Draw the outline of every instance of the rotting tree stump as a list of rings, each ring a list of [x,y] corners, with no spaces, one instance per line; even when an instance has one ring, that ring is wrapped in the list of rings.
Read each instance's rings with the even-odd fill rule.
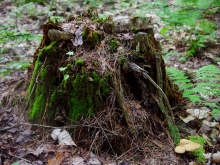
[[[110,19],[103,22],[97,19],[95,22],[90,21],[88,17],[77,17],[73,20],[60,26],[49,23],[43,26],[44,37],[34,56],[32,74],[28,91],[28,103],[26,108],[28,112],[28,116],[31,121],[43,124],[54,125],[68,125],[76,123],[83,119],[90,117],[89,121],[98,123],[99,127],[117,137],[121,142],[126,130],[128,135],[135,134],[141,134],[140,137],[145,137],[147,133],[153,134],[158,136],[163,132],[166,139],[170,139],[166,131],[167,126],[175,144],[179,142],[179,137],[178,130],[175,125],[173,114],[170,104],[174,106],[177,101],[171,90],[168,78],[167,77],[159,43],[155,40],[153,31],[149,26],[151,19],[135,17],[127,21],[127,23],[115,22]],[[127,149],[132,146],[126,142],[123,142],[123,147],[119,146],[110,145],[111,140],[116,140],[109,138],[107,143],[102,141],[102,147],[110,146],[112,148],[116,147],[120,150]],[[83,136],[90,133],[82,127],[81,132],[75,139],[79,139]],[[120,126],[124,128],[120,131],[116,130]],[[100,120],[104,121],[102,124],[98,122]],[[162,124],[166,122],[166,127]]]

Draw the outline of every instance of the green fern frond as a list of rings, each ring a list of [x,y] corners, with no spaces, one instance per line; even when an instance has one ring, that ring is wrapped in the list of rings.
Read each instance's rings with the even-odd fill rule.
[[[194,94],[194,90],[188,90],[190,89],[186,90],[183,92],[183,97],[188,97],[190,95]]]
[[[218,68],[214,65],[207,65],[209,66],[205,66],[199,69],[197,73],[197,74],[201,74],[205,73],[205,74],[209,72],[218,74],[219,76],[220,74],[219,70],[220,72],[219,68]]]
[[[183,84],[179,86],[179,90],[183,90],[193,87],[194,85],[190,83],[187,83]]]
[[[187,98],[193,103],[197,103],[195,102],[201,103],[202,101],[200,97],[201,96],[195,95],[188,95]]]
[[[220,110],[218,109],[213,109],[211,113],[213,115],[214,119],[218,121],[220,118]]]
[[[184,74],[184,72],[179,70],[175,68],[166,68],[167,73],[171,79],[169,80],[173,80],[173,83],[179,86],[179,91],[183,91],[182,95],[184,96],[182,97],[188,98],[192,103],[196,103],[196,102],[200,103],[203,101],[204,105],[205,105],[213,109],[212,114],[215,119],[220,116],[220,110],[219,112],[220,107],[219,103],[218,103],[212,99],[213,96],[218,97],[220,97],[220,69],[217,67],[213,65],[209,65],[201,68],[197,71],[195,78],[196,83],[194,84],[190,83],[190,81],[188,77]]]

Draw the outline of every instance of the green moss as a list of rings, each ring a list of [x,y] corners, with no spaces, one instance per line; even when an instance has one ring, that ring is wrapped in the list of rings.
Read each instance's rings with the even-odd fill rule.
[[[87,72],[85,68],[82,68],[82,72],[77,74],[72,84],[73,88],[71,94],[68,104],[69,114],[72,120],[75,121],[84,116],[91,116],[95,112],[102,109],[103,106],[101,101],[102,101],[105,96],[111,91],[107,89],[107,80],[104,78],[100,78],[100,77],[96,72],[92,72],[92,82],[90,78],[89,80],[90,75]]]
[[[100,79],[100,76],[94,71],[92,72],[93,82],[98,83]]]
[[[31,120],[36,121],[41,119],[44,114],[46,119],[53,120],[56,114],[57,107],[62,106],[69,114],[69,118],[75,121],[85,116],[90,116],[97,111],[101,110],[103,107],[102,101],[107,94],[110,90],[108,87],[108,78],[104,77],[105,78],[100,77],[96,72],[89,73],[86,69],[82,67],[84,63],[83,59],[78,59],[75,63],[76,66],[81,66],[79,69],[82,71],[74,76],[73,77],[73,68],[72,64],[67,64],[65,71],[61,74],[67,74],[71,76],[65,80],[63,79],[59,85],[59,80],[53,75],[57,73],[52,73],[51,62],[53,62],[53,58],[56,53],[54,47],[50,45],[50,46],[44,48],[39,54],[38,58],[35,63],[35,67],[33,72],[32,79],[29,86],[28,93],[31,97],[30,98],[28,115]],[[31,92],[34,86],[35,87],[32,93]],[[47,59],[45,62],[45,57]]]
[[[28,115],[30,119],[36,121],[40,119],[44,114],[46,104],[47,100],[47,95],[49,91],[48,86],[51,87],[50,77],[51,77],[50,67],[51,59],[53,59],[56,54],[57,49],[56,44],[56,42],[54,42],[50,45],[44,47],[38,55],[38,57],[35,63],[34,69],[30,83],[28,89],[28,95],[30,98]],[[47,60],[44,59],[48,58],[47,59]],[[44,62],[44,67],[43,65]]]
[[[93,30],[89,29],[89,27],[85,27],[82,34],[84,40],[90,44],[95,47],[99,42],[100,44],[101,39],[103,39],[103,34],[96,31],[91,31]]]
[[[37,120],[41,118],[44,112],[47,99],[47,92],[46,94],[47,89],[44,84],[38,84],[36,87],[35,92],[32,94],[35,96],[34,100],[31,101],[31,105],[32,105],[31,109],[28,111],[28,115],[31,120]],[[43,68],[42,68],[40,72],[39,79],[40,80],[43,82],[45,82],[46,81],[48,77],[48,73],[47,69]]]
[[[169,127],[170,134],[173,140],[175,145],[178,145],[179,141],[180,143],[180,138],[179,131],[177,127],[172,124],[174,123],[169,123],[168,127]]]
[[[95,31],[92,33],[92,36],[93,44],[96,45],[98,44],[100,37],[99,33]]]
[[[72,64],[69,63],[69,64],[66,65],[66,69],[63,71],[63,75],[67,74],[67,75],[71,75],[73,71],[73,67]],[[80,61],[78,61],[78,63],[75,65],[80,66],[80,63],[82,63],[83,64],[83,61],[80,60]],[[82,61],[80,62],[80,61]]]
[[[56,108],[60,105],[62,105],[65,100],[64,97],[65,99],[65,90],[63,90],[62,86],[58,86],[52,93],[50,96],[48,107],[48,109],[51,111],[48,111],[49,115],[47,116],[51,119],[54,119],[55,118]]]
[[[89,34],[89,28],[90,27],[86,26],[83,31],[82,34],[83,39],[86,39]]]
[[[87,90],[86,85],[87,87],[86,76],[83,74],[77,74],[74,80],[73,81],[73,90],[71,94],[70,95],[71,98],[70,99],[68,102],[68,107],[70,115],[70,118],[74,120],[74,121],[79,119],[80,116],[86,116],[88,111],[88,103],[86,99],[84,98],[87,98]]]
[[[133,32],[137,31],[136,30],[136,28],[132,27],[131,30]]]
[[[207,144],[207,142],[203,137],[199,136],[189,136],[189,140],[190,140],[197,143],[201,145],[202,146],[198,149],[190,153],[196,157],[196,161],[202,163],[204,163],[206,159],[205,158],[203,154],[204,153],[205,153],[204,147],[203,147],[206,142]]]
[[[118,46],[117,40],[113,38],[109,40],[108,43],[110,47],[110,49],[113,53],[114,52],[117,50]]]
[[[108,86],[107,79],[105,78],[101,78],[100,81],[100,90],[103,97],[104,97],[110,92],[110,88]]]
[[[57,50],[56,41],[52,42],[49,46],[45,46],[38,55],[38,61],[44,61],[45,58],[47,57],[47,58],[53,55],[55,55]]]
[[[83,59],[78,59],[75,63],[76,66],[82,66],[84,62]]]
[[[120,57],[118,60],[119,64],[122,65],[123,65],[126,60],[126,58],[124,57]]]

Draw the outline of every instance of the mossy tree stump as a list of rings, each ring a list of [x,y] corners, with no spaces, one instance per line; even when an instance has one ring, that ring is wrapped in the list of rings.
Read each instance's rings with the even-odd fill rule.
[[[70,124],[78,121],[82,118],[95,115],[102,110],[112,111],[115,109],[119,109],[124,118],[124,122],[132,133],[147,127],[144,120],[150,115],[152,115],[151,121],[158,123],[154,125],[160,126],[160,121],[165,121],[175,142],[178,143],[179,136],[177,128],[175,126],[173,115],[169,101],[174,105],[175,101],[174,95],[170,89],[169,82],[166,75],[165,66],[162,58],[160,46],[154,37],[153,30],[145,26],[148,19],[133,18],[126,24],[118,24],[110,20],[104,22],[92,22],[87,18],[79,18],[73,21],[62,25],[61,27],[51,24],[47,24],[43,26],[44,35],[41,43],[35,54],[33,62],[33,69],[28,92],[28,115],[31,121],[41,123],[52,125],[56,125],[61,123]],[[155,127],[153,131],[160,129]],[[134,106],[133,102],[139,103]],[[141,115],[134,115],[139,112]],[[75,21],[81,19],[81,21]]]

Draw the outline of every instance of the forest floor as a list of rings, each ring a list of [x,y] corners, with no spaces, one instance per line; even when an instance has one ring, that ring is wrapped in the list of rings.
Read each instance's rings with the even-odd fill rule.
[[[0,58],[0,65],[1,69],[0,74],[0,147],[0,164],[7,164],[21,165],[32,164],[68,164],[80,165],[85,164],[119,164],[123,165],[132,164],[137,164],[139,157],[127,157],[126,153],[121,155],[106,155],[105,153],[97,155],[89,151],[88,149],[69,146],[58,145],[50,136],[51,131],[55,129],[54,127],[39,125],[35,125],[28,122],[25,113],[25,104],[19,105],[24,101],[30,76],[27,67],[32,64],[33,56],[42,38],[42,24],[46,23],[49,17],[51,21],[57,22],[61,22],[68,19],[70,15],[73,15],[80,12],[86,11],[88,6],[78,3],[69,3],[65,1],[41,5],[36,3],[28,4],[25,6],[17,6],[9,0],[3,0],[0,4],[0,12],[1,18],[0,22],[2,26],[0,30],[4,31],[9,26],[19,33],[8,32],[8,41],[4,43],[0,43],[4,49]],[[168,68],[176,68],[188,74],[192,82],[197,71],[204,66],[212,64],[219,68],[220,62],[220,14],[216,13],[210,18],[217,26],[217,33],[218,37],[212,42],[204,42],[205,46],[198,50],[194,56],[186,57],[185,51],[188,45],[181,42],[187,36],[187,32],[179,31],[171,31],[168,38],[163,37],[159,32],[164,26],[163,22],[154,14],[150,15],[153,21],[152,26],[154,29],[155,37],[161,44],[164,55],[164,60]],[[201,136],[209,142],[203,146],[207,155],[213,151],[213,145],[215,148],[214,153],[220,150],[220,141],[218,135],[218,131],[220,127],[219,123],[214,120],[209,108],[201,103],[191,103],[188,99],[183,99],[181,104],[174,108],[177,124],[181,126],[180,132],[181,138],[187,138],[187,136]],[[158,151],[156,157],[161,157],[160,163],[157,159],[152,159],[146,163],[146,160],[139,161],[139,164],[189,164],[197,159],[188,153],[183,155],[170,155],[167,152],[167,158]],[[120,6],[116,4],[113,11],[111,4],[105,4],[97,8],[98,13],[113,15],[113,19],[122,19],[133,14],[136,9],[136,4],[130,4],[130,10],[123,10]],[[220,96],[213,96],[213,100],[220,102]],[[183,120],[189,117],[195,118],[190,121]],[[194,115],[197,109],[201,117]],[[45,138],[38,139],[39,135]],[[189,114],[192,109],[193,113]],[[214,141],[217,141],[215,145]]]

